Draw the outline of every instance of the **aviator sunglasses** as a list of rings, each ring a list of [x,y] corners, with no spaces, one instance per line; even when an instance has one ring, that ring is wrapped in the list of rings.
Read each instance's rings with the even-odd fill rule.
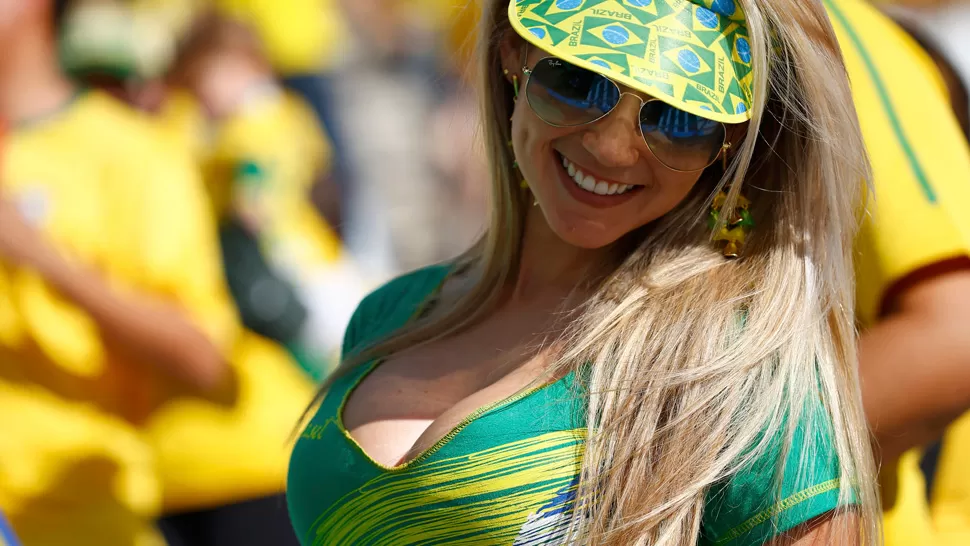
[[[666,167],[675,171],[687,172],[703,170],[714,162],[722,152],[726,154],[731,145],[727,140],[725,125],[682,110],[657,99],[644,100],[633,93],[623,92],[614,81],[604,76],[554,57],[547,57],[538,61],[533,69],[523,68],[523,72],[528,78],[525,92],[529,105],[539,118],[548,124],[557,127],[574,127],[593,123],[604,118],[615,109],[623,95],[632,95],[641,101],[638,123],[642,137],[652,154]]]

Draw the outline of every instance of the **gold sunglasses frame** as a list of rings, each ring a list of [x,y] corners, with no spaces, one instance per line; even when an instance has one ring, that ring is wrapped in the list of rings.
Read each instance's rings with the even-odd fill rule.
[[[532,81],[531,77],[533,70],[523,65],[522,72],[528,79],[525,84],[524,89],[529,106],[539,119],[550,126],[562,128],[575,127],[594,124],[610,115],[616,108],[624,95],[634,96],[641,102],[638,112],[638,119],[646,104],[654,102],[665,102],[657,98],[645,100],[635,93],[622,91],[619,85],[613,79],[599,74],[595,74],[610,82],[615,88],[619,94],[619,99],[611,109],[593,120],[572,125],[562,125],[549,122],[540,115],[532,103],[529,90]],[[720,150],[705,166],[694,169],[678,169],[670,166],[666,163],[655,153],[647,139],[639,123],[637,124],[640,135],[650,153],[666,168],[675,172],[695,172],[704,170],[717,161],[720,156],[726,159],[728,152],[732,145],[728,138],[726,125],[722,122],[716,122],[721,125],[723,133]],[[581,70],[593,71],[573,65],[554,56],[546,56],[537,61],[534,65],[551,60],[567,64]]]

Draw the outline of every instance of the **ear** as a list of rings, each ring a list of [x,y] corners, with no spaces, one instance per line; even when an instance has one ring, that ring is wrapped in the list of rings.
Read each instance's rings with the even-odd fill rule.
[[[728,141],[734,149],[743,141],[747,134],[750,122],[743,122],[745,123],[733,124],[725,124],[726,128],[727,143]]]
[[[522,78],[521,72],[525,61],[522,57],[524,41],[513,29],[509,28],[503,35],[500,41],[499,45],[502,69],[509,71],[505,76],[510,83],[512,80],[512,76],[516,75]]]

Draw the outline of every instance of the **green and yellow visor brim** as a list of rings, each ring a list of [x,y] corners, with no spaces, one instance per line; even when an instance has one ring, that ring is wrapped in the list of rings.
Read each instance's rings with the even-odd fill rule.
[[[608,77],[615,81],[699,116],[726,123],[741,123],[750,119],[752,106],[751,50],[743,11],[735,0],[511,0],[508,12],[511,25],[524,39],[553,56]]]

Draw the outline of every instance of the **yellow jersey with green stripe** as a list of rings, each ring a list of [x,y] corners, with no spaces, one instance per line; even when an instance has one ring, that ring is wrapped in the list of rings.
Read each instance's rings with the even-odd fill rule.
[[[931,60],[908,35],[866,2],[859,0],[824,0],[843,52],[862,129],[872,165],[874,197],[857,241],[857,313],[863,326],[875,323],[893,292],[919,276],[920,272],[933,265],[970,258],[970,215],[963,209],[970,204],[970,153],[960,128],[952,113],[944,84]],[[905,454],[895,469],[883,469],[895,484],[895,498],[888,499],[884,520],[887,546],[945,546],[970,543],[970,476],[965,467],[970,455],[970,414],[948,429],[930,504],[924,477],[919,468],[921,449]]]
[[[362,365],[336,381],[301,434],[291,456],[287,498],[292,520],[302,545],[404,546],[409,545],[561,545],[574,504],[586,432],[586,409],[578,380],[571,374],[552,384],[529,390],[477,410],[432,447],[408,463],[388,468],[371,459],[341,425],[342,407],[352,391],[380,362]],[[837,508],[840,489],[839,472],[827,419],[813,419],[814,425],[797,427],[779,494],[776,479],[783,445],[780,441],[742,471],[710,489],[699,545],[753,546],[763,544],[776,535]],[[443,265],[419,270],[390,282],[363,300],[348,328],[343,352],[350,355],[405,324],[444,281],[451,268]],[[803,445],[811,445],[815,457],[810,465],[796,464]]]

